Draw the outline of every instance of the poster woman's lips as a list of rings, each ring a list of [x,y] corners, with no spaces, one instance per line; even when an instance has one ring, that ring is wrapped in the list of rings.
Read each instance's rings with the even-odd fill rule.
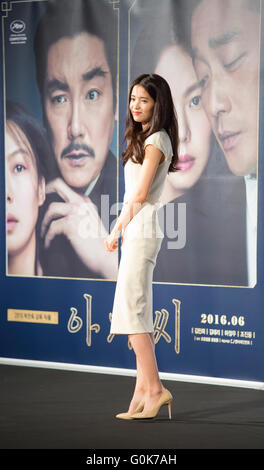
[[[195,157],[191,155],[187,154],[183,154],[185,155],[179,155],[177,164],[176,165],[176,169],[180,170],[181,171],[187,171],[192,168],[195,162]]]
[[[221,143],[224,150],[227,151],[232,149],[236,145],[238,140],[241,133],[240,131],[236,132],[229,131],[225,131],[221,133],[218,133],[219,139]]]
[[[8,232],[12,231],[14,227],[15,227],[18,222],[18,220],[13,215],[9,214],[7,216],[7,228]]]

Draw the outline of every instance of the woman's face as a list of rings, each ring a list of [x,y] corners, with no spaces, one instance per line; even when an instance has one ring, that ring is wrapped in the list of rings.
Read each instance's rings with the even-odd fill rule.
[[[141,123],[143,128],[149,123],[152,117],[155,103],[153,99],[145,89],[140,85],[135,85],[133,88],[131,93],[129,107],[134,120],[135,121]]]
[[[5,144],[6,160],[6,221],[7,239],[8,255],[15,255],[21,253],[28,245],[34,236],[38,215],[38,207],[43,204],[45,197],[45,187],[44,178],[39,182],[37,170],[36,161],[29,143],[23,132],[12,122],[8,121],[6,128]]]
[[[156,66],[155,72],[165,78],[170,86],[178,118],[179,132],[179,160],[177,166],[178,172],[168,174],[168,180],[175,189],[181,193],[190,188],[198,181],[208,161],[210,149],[210,139],[211,129],[205,113],[201,105],[201,96],[191,58],[180,46],[172,45],[164,49],[160,57]]]

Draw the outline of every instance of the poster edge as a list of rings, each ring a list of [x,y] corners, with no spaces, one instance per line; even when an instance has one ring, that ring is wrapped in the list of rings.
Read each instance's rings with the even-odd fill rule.
[[[123,368],[102,366],[77,364],[73,363],[55,362],[33,360],[14,358],[0,357],[0,365],[40,368],[71,371],[76,372],[96,373],[100,374],[125,376],[136,377],[136,370]],[[202,384],[216,386],[224,386],[238,388],[246,388],[260,390],[264,391],[264,382],[247,380],[243,380],[227,378],[195,375],[170,373],[161,371],[159,375],[162,380],[185,382]]]

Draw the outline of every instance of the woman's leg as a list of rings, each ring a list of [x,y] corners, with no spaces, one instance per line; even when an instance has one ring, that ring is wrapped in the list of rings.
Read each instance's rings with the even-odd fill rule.
[[[138,359],[136,359],[137,366],[137,370],[136,383],[133,396],[129,406],[128,412],[131,414],[135,412],[136,409],[144,397],[146,391],[145,386],[143,373],[139,363]]]
[[[151,342],[152,343],[154,352],[155,352],[155,347],[154,334],[153,333],[149,333],[149,335]]]
[[[146,388],[145,381],[142,369],[139,362],[138,358],[136,358],[137,370],[136,383],[133,396],[131,401],[130,404],[128,412],[131,414],[133,413],[143,399],[146,392]],[[153,334],[149,332],[149,336],[153,347],[153,350],[155,350],[154,339]]]
[[[137,334],[129,335],[129,339],[136,355],[137,363],[137,370],[138,372],[136,388],[139,390],[144,391],[144,398],[145,402],[144,409],[146,411],[151,410],[156,404],[162,392],[162,385],[159,376],[157,364],[154,349],[154,337],[147,333],[143,333],[141,334]],[[134,393],[134,399],[136,396]]]

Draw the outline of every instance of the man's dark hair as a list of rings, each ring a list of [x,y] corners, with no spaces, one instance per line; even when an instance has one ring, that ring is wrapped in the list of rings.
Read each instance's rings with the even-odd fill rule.
[[[37,81],[41,96],[43,101],[47,63],[47,59],[49,50],[52,45],[64,37],[72,38],[84,32],[97,37],[103,41],[107,60],[111,73],[113,86],[114,106],[116,101],[117,50],[117,36],[116,17],[113,10],[113,5],[105,0],[50,0],[46,11],[39,22],[36,33],[34,43],[34,47],[36,67],[36,73]]]

